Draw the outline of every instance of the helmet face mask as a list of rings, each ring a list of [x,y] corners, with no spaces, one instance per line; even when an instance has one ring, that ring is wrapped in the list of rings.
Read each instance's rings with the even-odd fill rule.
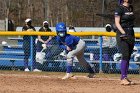
[[[114,53],[113,60],[116,61],[120,61],[122,57],[122,54],[120,53],[116,53],[115,55]]]
[[[105,28],[107,32],[111,32],[112,30],[112,26],[109,24],[108,23],[105,27]]]
[[[66,32],[57,32],[57,35],[61,37],[65,37],[66,36]]]
[[[134,57],[134,61],[136,62],[140,61],[140,54],[136,54]]]

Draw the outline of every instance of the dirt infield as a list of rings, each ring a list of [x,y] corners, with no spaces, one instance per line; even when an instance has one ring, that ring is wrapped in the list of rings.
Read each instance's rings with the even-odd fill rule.
[[[124,86],[120,85],[119,76],[117,75],[96,75],[96,77],[92,79],[89,79],[84,76],[87,74],[75,74],[76,79],[64,80],[59,79],[65,74],[63,73],[50,73],[44,72],[38,73],[34,73],[28,72],[30,73],[20,72],[4,71],[0,71],[0,93],[140,93],[140,79],[139,75],[134,76],[136,77],[130,77],[138,84],[129,86]]]

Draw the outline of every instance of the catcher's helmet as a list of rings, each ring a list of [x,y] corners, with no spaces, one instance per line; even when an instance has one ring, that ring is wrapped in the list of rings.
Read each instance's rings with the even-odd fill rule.
[[[135,46],[134,45],[133,51],[134,51],[138,52],[138,48]]]
[[[134,61],[136,62],[140,61],[140,54],[136,54],[134,57]]]
[[[131,57],[134,57],[137,53],[138,55],[138,48],[135,46],[134,45],[133,52],[131,55]]]
[[[109,24],[108,23],[105,27],[107,32],[111,32],[112,28],[113,27]]]
[[[121,60],[122,56],[122,54],[120,53],[116,53],[115,55],[114,53],[113,59],[114,61],[118,61]]]
[[[106,24],[105,27],[106,31],[109,32],[113,31],[116,32],[117,28],[115,24]]]

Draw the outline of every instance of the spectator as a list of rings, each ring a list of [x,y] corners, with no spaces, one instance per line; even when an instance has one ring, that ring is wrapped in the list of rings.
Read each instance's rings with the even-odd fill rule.
[[[8,20],[8,31],[15,31],[15,26],[14,28],[15,24],[14,26],[14,21],[12,20]]]
[[[75,28],[73,27],[75,26],[70,25],[69,28],[68,32],[76,32]]]
[[[31,41],[30,40],[30,36],[24,35],[23,38],[23,43],[24,55],[25,55],[24,60],[24,64],[25,68],[24,71],[28,71],[26,72],[30,71],[28,67],[28,61],[30,54],[30,45]],[[25,20],[25,26],[23,26],[22,31],[37,31],[35,29],[32,25],[32,20],[28,18],[28,19]],[[36,66],[36,62],[35,58],[36,54],[36,49],[35,42],[36,36],[33,36],[33,71],[35,72],[39,72],[41,71],[37,69]]]
[[[51,52],[50,47],[51,49],[51,44],[52,36],[38,36],[37,47],[37,52],[41,52],[41,51],[43,48],[42,44],[45,44],[47,48],[46,49],[45,51],[46,55],[46,60],[47,58]],[[44,20],[43,25],[39,30],[39,32],[52,32],[50,28],[49,29],[49,24],[46,20],[45,22]]]

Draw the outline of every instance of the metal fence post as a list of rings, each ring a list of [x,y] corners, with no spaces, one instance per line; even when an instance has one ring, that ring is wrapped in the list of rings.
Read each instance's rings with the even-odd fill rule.
[[[33,71],[33,36],[30,36],[30,57],[31,67],[31,71]]]
[[[99,68],[99,73],[100,73],[104,72],[102,70],[102,47],[103,39],[101,35],[99,38],[100,40],[99,44],[100,42],[100,55]]]

